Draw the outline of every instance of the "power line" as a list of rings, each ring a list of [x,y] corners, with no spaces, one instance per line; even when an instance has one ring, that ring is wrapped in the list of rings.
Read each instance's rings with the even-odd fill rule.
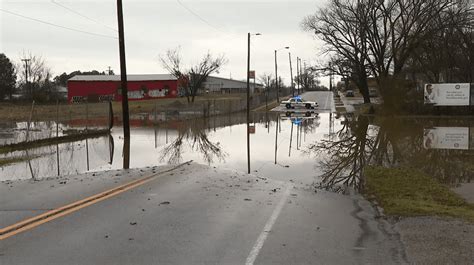
[[[203,22],[214,29],[220,32],[226,34],[221,29],[213,25],[205,19],[202,17],[197,13],[188,7],[183,3],[179,0],[176,0],[179,4],[180,5],[190,13]]]
[[[114,36],[106,35],[95,33],[90,32],[77,29],[63,26],[55,24],[45,21],[30,17],[26,16],[16,13],[3,9],[0,8],[0,11],[16,16],[33,21],[37,22],[56,27],[72,31],[79,32],[85,34],[101,37],[107,38],[118,39],[118,38]]]
[[[117,29],[116,29],[105,24],[99,21],[92,18],[86,16],[64,5],[60,3],[55,1],[56,0],[51,0],[52,3],[69,11],[81,17],[91,21],[95,23],[103,26],[109,29],[115,31],[113,32],[117,32]]]

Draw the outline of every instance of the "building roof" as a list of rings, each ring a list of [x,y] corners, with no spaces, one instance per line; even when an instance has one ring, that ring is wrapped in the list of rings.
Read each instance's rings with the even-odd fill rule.
[[[170,74],[145,74],[137,75],[131,74],[133,75],[127,75],[127,81],[160,81],[177,80],[177,78]],[[77,75],[67,80],[70,81],[119,81],[121,80],[121,76],[119,75]]]
[[[238,80],[225,78],[213,76],[208,76],[205,82],[206,83],[210,83],[215,82],[221,80],[219,81],[233,82],[241,84],[246,86],[247,82],[248,81],[244,81]],[[262,84],[258,83],[255,84],[258,86],[263,86]],[[254,83],[252,79],[251,78],[250,84],[252,84]]]

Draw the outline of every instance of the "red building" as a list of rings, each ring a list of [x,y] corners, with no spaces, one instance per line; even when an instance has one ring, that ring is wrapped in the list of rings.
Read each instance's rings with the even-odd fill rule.
[[[115,101],[121,101],[121,82],[120,75],[77,75],[68,80],[67,86],[68,88],[68,102],[73,103],[81,102],[87,100],[90,102],[96,102],[112,100]],[[128,85],[128,94],[129,100],[143,100],[161,98],[170,98],[177,97],[178,93],[178,84],[177,80],[174,76],[167,74],[156,74],[152,75],[127,75]]]

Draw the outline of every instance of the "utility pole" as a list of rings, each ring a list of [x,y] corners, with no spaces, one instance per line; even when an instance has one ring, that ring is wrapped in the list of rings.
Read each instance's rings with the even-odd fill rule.
[[[302,81],[301,88],[301,92],[305,91],[304,90],[305,80],[305,70],[303,69],[301,64],[302,60],[300,57],[299,62],[300,67],[301,83]]]
[[[269,90],[271,86],[271,80],[270,76],[267,76],[267,85],[265,97],[266,103],[266,111],[268,111],[268,100]]]
[[[249,129],[250,125],[249,126],[250,118],[250,45],[251,35],[255,35],[257,36],[261,35],[261,33],[251,34],[249,31],[248,36],[248,41],[247,68],[247,115],[246,119],[247,125],[247,151],[248,173],[249,175],[251,170],[250,167],[250,133]],[[254,91],[255,89],[255,75],[254,77]]]
[[[128,98],[127,79],[125,49],[124,30],[123,17],[122,0],[117,0],[117,14],[118,18],[119,40],[120,68],[121,76],[122,107],[123,122],[124,138],[124,151],[123,168],[128,170],[130,162],[130,135],[129,112]]]
[[[25,85],[27,90],[29,89],[28,78],[29,69],[29,65],[28,65],[31,60],[32,59],[21,59],[25,64]]]
[[[301,81],[300,73],[299,62],[298,64],[299,60],[299,57],[297,57],[297,81],[298,93],[299,96],[300,92],[300,81],[301,83],[300,79]]]
[[[307,74],[306,61],[304,63],[304,76],[306,87],[307,85],[306,89],[308,89],[309,85],[309,79]]]
[[[108,66],[108,75],[111,75],[111,66]]]
[[[275,81],[276,91],[277,103],[281,102],[280,101],[279,98],[279,85],[278,81],[277,64],[277,50],[275,50],[274,53],[275,53],[274,58],[275,56]]]
[[[250,83],[249,79],[250,65],[250,40],[251,34],[249,31],[248,36],[248,45],[247,64],[247,110],[246,114],[247,114],[246,120],[247,124],[247,154],[248,174],[250,174],[250,136],[249,129],[250,109]]]
[[[280,103],[279,96],[279,83],[278,74],[277,69],[278,71],[277,64],[277,52],[280,50],[287,49],[291,48],[287,46],[288,47],[285,47],[278,49],[274,51],[275,53],[275,77],[277,93],[276,95],[277,97],[277,101],[278,105]]]
[[[295,94],[295,89],[293,81],[292,67],[291,52],[289,52],[289,57],[290,71],[291,81],[292,95],[294,98]]]

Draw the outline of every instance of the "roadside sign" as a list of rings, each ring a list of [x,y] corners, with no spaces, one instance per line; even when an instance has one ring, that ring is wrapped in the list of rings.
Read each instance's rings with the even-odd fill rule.
[[[256,130],[255,126],[254,125],[250,125],[248,131],[249,129],[249,133],[251,134],[255,134]]]
[[[251,79],[255,79],[255,71],[251,70],[253,71],[249,71],[249,78]]]
[[[425,84],[424,91],[424,103],[433,105],[438,106],[470,106],[470,101],[471,91],[469,83],[447,83],[443,84]]]

